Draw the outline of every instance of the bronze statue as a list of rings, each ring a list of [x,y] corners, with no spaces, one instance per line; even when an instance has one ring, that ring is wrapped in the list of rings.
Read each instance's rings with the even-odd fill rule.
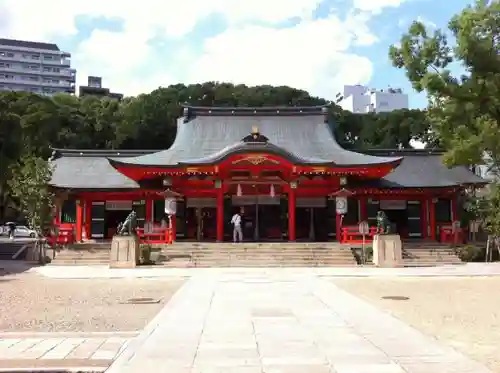
[[[391,233],[390,232],[390,226],[389,221],[384,211],[378,211],[376,219],[377,223],[377,229],[378,233],[383,235]]]
[[[124,222],[119,224],[118,229],[118,235],[120,236],[124,236],[131,235],[135,234],[135,230],[137,226],[137,215],[135,211],[131,211],[131,212],[127,217]]]

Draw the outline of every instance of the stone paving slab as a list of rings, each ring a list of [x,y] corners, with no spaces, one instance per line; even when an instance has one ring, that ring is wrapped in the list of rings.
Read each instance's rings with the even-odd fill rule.
[[[41,333],[44,337],[15,338],[13,332],[9,338],[0,338],[0,372],[14,369],[18,370],[43,369],[64,369],[73,368],[82,371],[96,371],[105,370],[130,341],[130,337],[117,336],[116,333],[98,333],[98,337],[65,337],[60,335],[55,337],[47,337],[45,333]]]
[[[234,279],[251,274],[258,276],[267,276],[266,281],[272,281],[273,278],[285,276],[311,276],[367,277],[422,276],[500,276],[500,263],[468,263],[461,265],[448,265],[432,267],[395,268],[357,267],[276,268],[147,268],[125,269],[111,269],[106,265],[84,266],[49,266],[35,267],[27,270],[50,278],[73,279],[102,278],[173,278],[223,274],[232,275]]]
[[[129,344],[110,367],[108,373],[135,373],[154,370],[160,365],[163,371],[171,373],[205,373],[209,372],[262,373],[326,372],[331,373],[435,373],[457,372],[491,373],[488,369],[476,362],[441,344],[366,302],[338,288],[330,282],[314,275],[297,277],[281,273],[268,276],[262,271],[258,276],[251,272],[235,274],[226,272],[216,276],[205,274],[192,277],[139,336]]]
[[[42,360],[65,359],[81,359],[110,360],[114,359],[118,353],[126,344],[130,338],[117,337],[101,338],[55,338],[26,338],[22,339],[16,338],[12,338],[0,339],[0,360],[29,360],[38,359]]]

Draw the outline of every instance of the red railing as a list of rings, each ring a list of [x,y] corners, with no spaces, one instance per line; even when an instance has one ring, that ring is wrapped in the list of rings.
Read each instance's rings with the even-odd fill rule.
[[[136,231],[139,238],[141,244],[172,244],[172,228],[154,228],[150,231],[146,232],[144,228],[137,228]]]
[[[440,242],[447,243],[456,243],[456,244],[465,242],[464,241],[464,229],[460,228],[458,228],[457,232],[454,233],[453,230],[452,225],[441,225],[440,228],[439,236]]]
[[[341,228],[341,238],[340,243],[363,243],[363,236],[359,232],[359,226],[347,226]],[[365,240],[368,242],[373,240],[373,236],[377,234],[377,227],[369,227],[369,233],[365,236]]]

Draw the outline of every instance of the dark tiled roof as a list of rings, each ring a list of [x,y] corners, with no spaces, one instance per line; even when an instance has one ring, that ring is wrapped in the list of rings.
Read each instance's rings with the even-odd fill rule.
[[[24,48],[31,48],[36,49],[56,51],[60,51],[59,47],[55,44],[51,43],[36,42],[30,41],[24,41],[12,39],[8,39],[0,38],[0,45]]]
[[[54,168],[51,183],[52,185],[60,188],[75,189],[101,190],[106,189],[132,189],[139,188],[138,184],[117,171],[109,164],[107,156],[119,157],[123,154],[129,156],[144,154],[144,152],[138,151],[128,151],[122,152],[110,151],[65,150],[67,151],[56,151],[58,158],[52,161]]]
[[[466,166],[460,166],[449,168],[442,163],[442,152],[438,151],[416,150],[397,151],[383,150],[374,150],[368,152],[372,154],[381,154],[404,157],[400,165],[385,177],[379,180],[375,180],[369,183],[360,181],[361,185],[385,188],[410,188],[433,187],[451,187],[460,185],[475,184],[485,184],[487,181],[471,172]]]
[[[119,151],[99,150],[58,150],[56,155],[60,156],[53,162],[55,166],[52,182],[54,186],[64,188],[87,189],[129,189],[138,188],[137,184],[114,169],[107,160],[109,156],[115,158],[152,154],[157,151],[151,150],[123,150]],[[477,176],[465,167],[448,168],[441,163],[441,153],[424,151],[390,151],[382,152],[377,150],[370,153],[404,156],[403,161],[394,171],[382,179],[371,182],[363,181],[359,185],[386,188],[404,188],[449,187],[467,184],[483,184],[487,181]]]
[[[392,157],[381,157],[353,152],[343,149],[335,140],[325,119],[325,114],[322,107],[304,108],[295,107],[279,108],[190,108],[185,117],[178,120],[178,129],[175,141],[169,149],[157,153],[136,157],[116,159],[111,159],[115,165],[128,166],[175,166],[183,164],[191,164],[206,163],[220,159],[221,153],[228,155],[231,149],[238,148],[242,143],[242,139],[251,133],[253,128],[257,127],[260,133],[269,139],[269,143],[284,154],[292,155],[295,162],[306,164],[334,164],[338,166],[350,166],[371,165],[398,162],[398,158]]]

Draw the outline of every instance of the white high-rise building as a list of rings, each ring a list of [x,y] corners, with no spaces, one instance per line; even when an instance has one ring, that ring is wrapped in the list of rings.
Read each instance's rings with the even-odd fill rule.
[[[409,105],[408,95],[402,92],[402,90],[398,88],[390,88],[383,90],[379,90],[371,89],[365,86],[359,85],[345,85],[341,100],[337,103],[344,109],[356,113],[381,112],[388,112],[401,109],[407,109]]]
[[[61,51],[56,44],[6,39],[0,39],[0,91],[27,91],[47,95],[51,95],[63,92],[73,94],[75,93],[76,70],[71,68],[70,54],[66,52]]]

